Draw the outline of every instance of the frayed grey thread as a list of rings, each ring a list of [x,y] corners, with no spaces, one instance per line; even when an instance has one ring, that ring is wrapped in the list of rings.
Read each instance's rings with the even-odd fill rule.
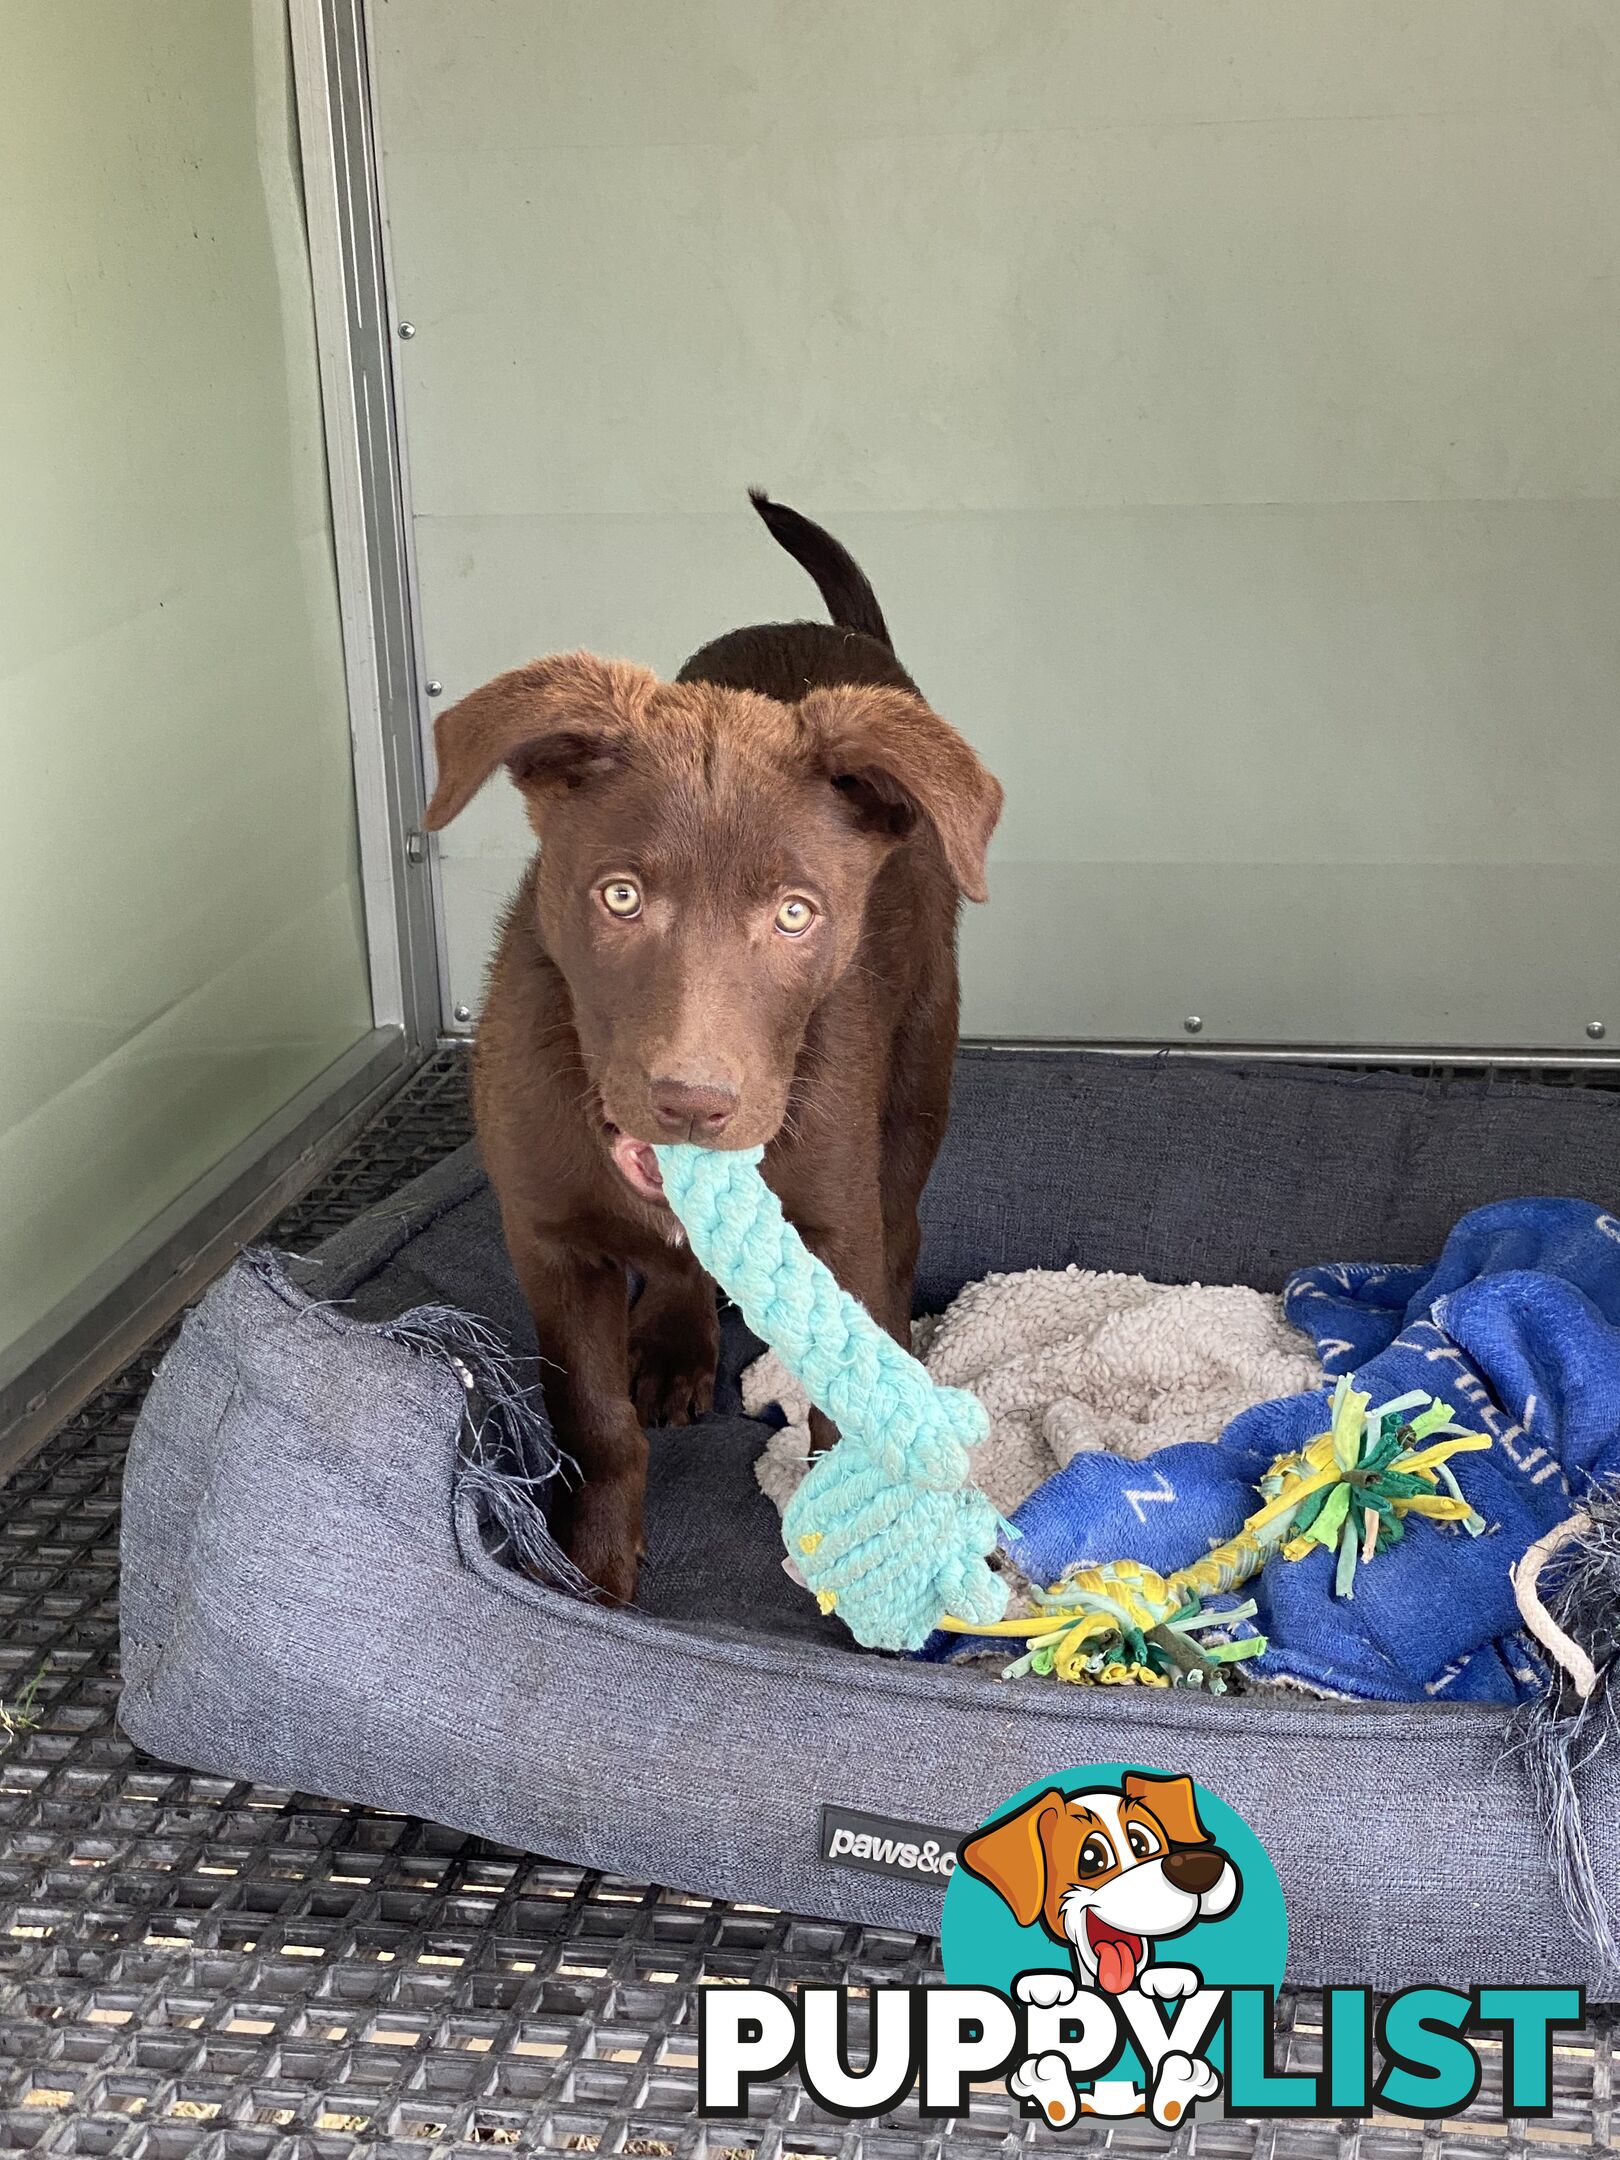
[[[249,1269],[282,1295],[291,1294],[299,1311],[340,1329],[353,1328],[450,1367],[466,1395],[465,1436],[456,1480],[479,1514],[497,1528],[507,1556],[532,1579],[575,1596],[596,1599],[600,1592],[559,1548],[550,1530],[546,1504],[547,1486],[557,1478],[578,1487],[578,1467],[556,1444],[536,1390],[520,1382],[512,1353],[500,1333],[480,1317],[450,1305],[422,1305],[386,1322],[358,1322],[343,1313],[344,1300],[315,1300],[288,1280],[280,1255],[268,1248],[247,1248],[241,1256]]]
[[[557,1447],[543,1409],[534,1400],[535,1391],[519,1381],[511,1351],[496,1330],[472,1314],[451,1306],[421,1306],[378,1328],[379,1335],[421,1354],[448,1359],[453,1368],[465,1367],[468,1402],[466,1440],[457,1481],[478,1510],[498,1526],[508,1554],[531,1578],[583,1597],[595,1597],[595,1588],[562,1551],[551,1534],[545,1502],[546,1488],[557,1477],[578,1486],[578,1467]]]
[[[1613,1907],[1594,1865],[1577,1784],[1578,1775],[1602,1752],[1620,1743],[1620,1665],[1620,1482],[1594,1486],[1583,1504],[1588,1521],[1580,1541],[1555,1555],[1547,1564],[1552,1586],[1541,1594],[1558,1626],[1587,1650],[1599,1672],[1597,1688],[1584,1700],[1562,1670],[1553,1670],[1547,1692],[1514,1715],[1514,1747],[1522,1754],[1556,1866],[1566,1908],[1581,1939],[1619,1973],[1620,1955]]]

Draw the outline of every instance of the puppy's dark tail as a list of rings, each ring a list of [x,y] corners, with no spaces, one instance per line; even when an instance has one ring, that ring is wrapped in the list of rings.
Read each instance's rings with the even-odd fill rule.
[[[892,653],[894,649],[879,603],[865,575],[843,546],[820,526],[789,507],[773,502],[761,489],[749,489],[751,503],[777,542],[808,572],[817,585],[834,623],[872,638]]]

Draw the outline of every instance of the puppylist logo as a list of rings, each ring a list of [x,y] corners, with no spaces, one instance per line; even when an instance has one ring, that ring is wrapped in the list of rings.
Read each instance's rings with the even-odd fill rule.
[[[1021,2013],[1018,2057],[1008,2068],[1007,2085],[1027,2113],[1063,2129],[1082,2116],[1145,2117],[1173,2131],[1199,2103],[1218,2100],[1226,2086],[1225,2025],[1235,1991],[1242,1990],[1267,2019],[1286,1964],[1288,1922],[1270,1856],[1242,1819],[1187,1777],[1110,1764],[1068,1774],[1023,1792],[961,1847],[962,1892],[947,1899],[942,1940],[948,1981],[994,1985]]]
[[[1366,1988],[1333,1988],[1324,1995],[1322,2069],[1308,2072],[1275,2068],[1272,2012],[1286,1963],[1287,1921],[1280,1884],[1260,1838],[1214,1794],[1181,1773],[1112,1763],[1058,1774],[1022,1790],[968,1838],[828,1806],[821,1817],[822,1858],[946,1884],[941,1934],[945,1985],[913,1987],[704,1988],[699,1999],[699,2112],[726,2118],[746,2114],[751,2086],[796,2073],[818,2105],[851,2119],[886,2115],[914,2090],[923,2117],[965,2117],[973,2086],[1002,2079],[1025,2115],[1062,2130],[1084,2117],[1145,2118],[1171,2132],[1197,2111],[1261,2118],[1362,2117],[1377,2111],[1432,2120],[1461,2112],[1476,2099],[1482,2076],[1473,2034],[1503,2036],[1502,2119],[1550,2113],[1553,2033],[1583,2021],[1579,1988],[1415,1986],[1378,2004]],[[852,2050],[852,2003],[867,2003],[863,2061]]]

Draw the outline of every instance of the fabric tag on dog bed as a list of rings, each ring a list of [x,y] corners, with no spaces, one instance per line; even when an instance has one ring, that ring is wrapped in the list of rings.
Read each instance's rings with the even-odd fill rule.
[[[959,1848],[967,1833],[824,1803],[820,1811],[820,1850],[822,1859],[830,1864],[921,1882],[945,1883],[954,1870]]]

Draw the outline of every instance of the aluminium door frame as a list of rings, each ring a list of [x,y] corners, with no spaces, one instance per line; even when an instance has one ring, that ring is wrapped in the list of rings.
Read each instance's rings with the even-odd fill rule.
[[[326,437],[328,476],[353,749],[356,806],[374,1014],[378,1026],[398,1026],[419,1056],[439,1040],[444,1024],[444,970],[435,854],[424,832],[426,680],[420,645],[407,466],[395,361],[399,326],[393,315],[366,0],[287,0]]]

